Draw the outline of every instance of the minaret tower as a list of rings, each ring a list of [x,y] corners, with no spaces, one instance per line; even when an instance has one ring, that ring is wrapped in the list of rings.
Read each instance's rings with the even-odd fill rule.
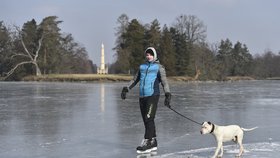
[[[105,63],[104,50],[104,45],[102,42],[101,47],[101,64],[100,68],[101,70],[105,70]]]
[[[108,74],[108,69],[105,65],[105,55],[104,51],[105,53],[104,49],[104,45],[102,42],[101,47],[101,64],[99,68],[97,69],[97,73],[100,74]]]

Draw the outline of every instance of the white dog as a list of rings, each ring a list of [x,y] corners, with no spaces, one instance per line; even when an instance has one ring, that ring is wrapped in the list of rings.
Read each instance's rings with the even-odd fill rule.
[[[244,149],[242,143],[244,132],[245,131],[251,131],[257,128],[258,127],[256,127],[249,129],[241,128],[240,126],[236,125],[223,126],[219,126],[210,122],[203,122],[202,124],[201,131],[200,129],[201,134],[205,134],[209,133],[213,134],[217,142],[217,147],[214,155],[213,158],[220,157],[224,156],[223,155],[223,142],[232,141],[239,144],[240,150],[238,155],[235,156],[240,157],[242,154]],[[219,153],[219,151],[221,151],[220,155],[218,155]]]

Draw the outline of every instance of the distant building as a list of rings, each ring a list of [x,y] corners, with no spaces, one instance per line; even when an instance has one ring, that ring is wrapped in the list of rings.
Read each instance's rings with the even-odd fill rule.
[[[105,58],[104,49],[104,45],[102,42],[101,49],[101,63],[100,67],[97,68],[97,74],[108,74],[108,68],[105,64]]]

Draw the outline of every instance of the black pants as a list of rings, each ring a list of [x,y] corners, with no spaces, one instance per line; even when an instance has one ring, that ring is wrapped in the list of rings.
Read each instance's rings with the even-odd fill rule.
[[[156,132],[155,123],[154,121],[156,113],[158,101],[159,101],[159,95],[155,95],[157,96],[152,96],[141,98],[139,100],[141,113],[145,128],[145,133],[144,138],[147,139],[151,139],[154,137],[156,137]]]

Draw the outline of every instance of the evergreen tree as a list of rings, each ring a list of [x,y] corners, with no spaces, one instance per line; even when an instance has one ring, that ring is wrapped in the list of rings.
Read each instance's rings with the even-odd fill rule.
[[[232,44],[230,40],[228,39],[224,40],[226,41],[222,40],[221,41],[219,47],[218,53],[216,57],[217,59],[217,67],[220,73],[219,74],[219,80],[224,80],[226,76],[230,75],[230,70],[232,66],[232,58],[231,54],[233,47],[232,49]]]
[[[8,28],[4,25],[3,21],[0,21],[0,76],[5,76],[5,74],[4,73],[8,71],[11,68],[9,62],[9,56],[11,56],[12,52],[12,42],[11,33],[9,32],[9,28]]]
[[[176,75],[182,76],[183,75],[187,75],[187,73],[189,62],[189,46],[185,39],[186,39],[185,34],[180,34],[179,31],[174,28],[171,28],[170,31],[172,35],[173,43],[173,44],[175,48],[175,56],[176,60],[175,63]]]
[[[115,69],[115,73],[123,73],[125,74],[130,72],[130,61],[129,63],[130,56],[130,52],[128,51],[128,47],[126,43],[126,40],[125,35],[126,35],[129,23],[129,18],[126,14],[122,14],[117,20],[118,27],[116,29],[116,45],[114,49],[116,52],[116,62],[113,64],[111,69]]]
[[[124,46],[130,53],[129,59],[130,67],[131,72],[135,74],[139,67],[139,66],[144,60],[144,50],[145,52],[144,43],[145,31],[144,26],[139,23],[138,20],[134,19],[129,23],[127,31],[124,36],[125,40],[125,42]]]
[[[60,63],[58,63],[57,68],[58,71],[59,69],[59,73],[92,73],[93,71],[93,69],[91,61],[88,60],[88,54],[85,48],[80,46],[79,44],[74,41],[74,39],[71,34],[67,34],[65,37],[61,37],[61,46],[60,55],[62,59]]]
[[[158,56],[162,65],[164,65],[166,69],[166,72],[168,76],[172,76],[176,75],[175,60],[176,62],[175,53],[175,48],[172,41],[172,35],[170,31],[169,31],[167,26],[165,25],[164,24],[163,30],[161,34],[160,46],[158,50],[159,51]]]
[[[40,64],[42,68],[44,74],[55,73],[59,73],[58,67],[55,67],[61,62],[62,58],[60,54],[60,42],[61,38],[60,29],[58,26],[62,21],[56,20],[59,18],[56,16],[50,16],[43,19],[39,26],[40,30],[38,30],[41,32],[38,32],[44,36],[44,41],[42,45],[42,54],[40,57]]]
[[[247,45],[243,45],[239,42],[237,42],[232,50],[232,56],[233,62],[232,60],[233,65],[230,72],[231,74],[229,75],[234,76],[241,76],[248,75],[251,67],[252,61],[252,56],[249,52],[246,46]]]
[[[148,27],[149,28],[146,28],[145,45],[144,47],[146,48],[151,46],[155,48],[157,50],[159,48],[160,42],[161,31],[159,30],[161,29],[158,20],[154,20]]]

